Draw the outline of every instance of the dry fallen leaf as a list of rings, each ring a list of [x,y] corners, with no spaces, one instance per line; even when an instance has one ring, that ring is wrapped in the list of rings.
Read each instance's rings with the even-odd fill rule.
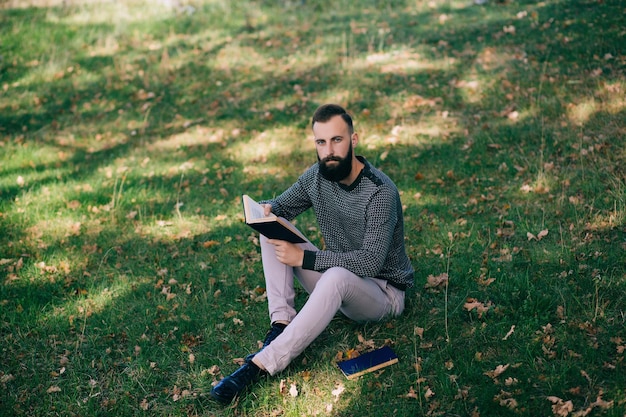
[[[518,403],[516,399],[512,397],[513,394],[509,392],[502,390],[501,389],[500,393],[494,396],[494,401],[497,401],[502,407],[506,407],[510,409],[514,410],[518,407]]]
[[[429,275],[427,279],[427,283],[425,284],[424,288],[436,288],[446,284],[448,281],[448,275],[447,273],[443,273],[437,276]]]
[[[424,328],[419,327],[415,326],[417,327],[414,327],[414,335],[420,336],[418,337],[421,339],[423,339]]]
[[[54,385],[54,386],[49,387],[46,392],[49,394],[59,392],[61,392],[61,388],[58,386]]]
[[[493,379],[498,377],[500,375],[505,371],[507,370],[510,365],[506,364],[507,365],[499,365],[492,371],[488,371],[484,373],[486,375]]]
[[[290,390],[289,388],[289,393],[291,397],[297,397],[299,393],[297,387],[295,383],[291,383]]]
[[[359,339],[359,345],[355,349],[361,352],[370,349],[374,349],[375,347],[375,342],[371,339],[366,340],[360,333],[357,335],[358,341]]]
[[[478,279],[477,281],[479,285],[487,287],[497,280],[494,278],[486,278],[486,277],[481,275]]]
[[[345,391],[345,387],[343,384],[339,383],[331,393],[336,399]]]
[[[567,417],[573,410],[573,404],[571,400],[565,402],[561,399],[557,397],[553,396],[548,396],[547,399],[553,403],[552,407],[552,411],[555,416],[563,417]]]
[[[405,396],[405,398],[409,398],[418,399],[418,396],[416,392],[412,386],[411,386],[408,393]]]
[[[145,398],[141,401],[140,405],[140,408],[145,411],[147,411],[149,408],[149,404],[146,398]]]
[[[466,303],[464,304],[464,308],[468,311],[476,310],[479,318],[490,309],[491,305],[490,301],[486,304],[480,302],[473,298],[468,298]]]
[[[614,401],[608,401],[602,400],[602,399],[599,394],[595,402],[591,403],[592,408],[593,407],[599,407],[604,410],[608,409],[613,407],[614,403]]]
[[[535,239],[535,240],[539,241],[543,238],[549,234],[549,233],[548,229],[545,229],[541,231],[536,236],[529,232],[527,232],[527,235],[528,241]]]
[[[358,351],[354,349],[348,349],[350,350],[346,351],[344,357],[347,359],[353,359],[359,356],[360,355]]]
[[[511,386],[516,385],[519,381],[515,378],[509,377],[505,379],[505,385],[507,386]]]
[[[516,400],[513,398],[508,398],[504,399],[501,399],[500,401],[500,405],[504,407],[506,407],[510,409],[516,409],[518,406],[517,400]]]
[[[506,335],[501,339],[503,340],[507,340],[514,332],[516,326],[514,325],[512,325],[510,329]]]

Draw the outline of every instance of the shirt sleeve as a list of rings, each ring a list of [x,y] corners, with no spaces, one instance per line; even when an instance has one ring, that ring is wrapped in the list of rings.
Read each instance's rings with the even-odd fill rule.
[[[270,204],[272,207],[272,212],[276,215],[291,221],[300,214],[309,209],[312,205],[311,199],[306,191],[305,183],[307,174],[305,173],[291,186],[276,198],[269,200],[262,201],[263,204]]]

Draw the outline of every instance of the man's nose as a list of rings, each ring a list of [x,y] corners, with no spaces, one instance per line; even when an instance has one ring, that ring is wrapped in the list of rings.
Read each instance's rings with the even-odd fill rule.
[[[330,142],[327,147],[327,156],[334,156],[334,144],[331,142]]]

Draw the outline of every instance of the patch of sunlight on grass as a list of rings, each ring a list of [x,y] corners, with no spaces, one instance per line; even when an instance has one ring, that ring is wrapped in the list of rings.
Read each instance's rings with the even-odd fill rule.
[[[69,189],[73,189],[75,197],[80,192],[88,193],[92,191],[91,185],[83,184],[79,184],[75,182],[60,182],[45,185],[40,188],[26,192],[19,198],[20,205],[27,207],[31,206],[37,210],[45,211],[43,207],[50,207],[56,205],[62,205],[67,202],[66,197]],[[31,175],[25,178],[25,187],[30,181],[34,181]],[[65,171],[55,171],[57,178],[65,174]],[[48,176],[53,176],[49,171]],[[58,213],[54,213],[55,219]],[[43,180],[44,178],[38,179]]]
[[[517,61],[526,61],[527,59],[523,52],[515,53],[497,49],[496,47],[487,47],[477,53],[475,62],[481,66],[483,71],[495,71],[499,69],[507,69]]]
[[[626,224],[626,210],[622,207],[620,210],[616,205],[614,209],[609,212],[597,213],[586,228],[586,229],[592,231],[604,231],[611,230],[622,225]]]
[[[366,146],[368,150],[373,150],[395,145],[407,145],[414,147],[421,148],[444,141],[451,136],[462,133],[462,124],[457,117],[451,115],[446,111],[437,110],[435,114],[423,115],[414,115],[418,120],[414,121],[406,120],[395,126],[386,127],[387,131],[383,132],[376,132],[380,127],[375,126],[371,127],[366,124],[363,124],[360,139],[360,146]],[[419,113],[420,109],[416,109],[414,113]]]
[[[403,206],[410,207],[427,207],[432,206],[447,205],[448,198],[445,196],[437,196],[430,193],[426,193],[421,189],[415,188],[406,190],[401,194],[401,198]]]
[[[553,190],[559,188],[559,182],[557,178],[547,172],[542,170],[537,174],[536,178],[532,181],[524,183],[521,187],[520,191],[525,194],[549,194]]]
[[[231,40],[224,31],[217,30],[213,28],[206,28],[206,29],[197,33],[191,33],[185,34],[185,43],[195,46],[204,52],[210,53],[224,43],[225,43]]]
[[[626,225],[626,192],[625,185],[618,179],[614,179],[612,182],[611,191],[607,194],[607,198],[612,198],[613,208],[610,210],[605,210],[597,213],[587,226],[588,229],[594,231],[605,231]]]
[[[234,143],[229,151],[235,159],[245,167],[245,173],[254,175],[271,173],[273,175],[280,175],[284,174],[284,169],[280,167],[271,168],[267,166],[267,161],[272,158],[279,160],[283,160],[290,157],[295,151],[308,150],[313,154],[315,151],[312,134],[308,133],[304,135],[301,131],[292,127],[279,127],[274,129],[264,131],[256,135],[248,142],[242,142]]]
[[[55,133],[49,126],[44,126],[40,132],[40,139],[45,142],[58,145],[60,148],[54,148],[56,152],[51,152],[51,155],[56,155],[59,163],[64,163],[73,157],[75,153],[73,150],[83,150],[91,153],[105,148],[109,148],[115,145],[126,142],[126,137],[122,135],[118,135],[114,137],[109,137],[110,133],[106,132],[107,141],[102,141],[103,135],[88,131],[92,128],[78,124],[76,125],[69,125]]]
[[[105,56],[112,56],[116,54],[120,49],[119,43],[115,34],[107,34],[100,37],[95,44],[91,46],[87,49],[87,53],[90,57]]]
[[[270,65],[266,57],[258,53],[254,48],[240,45],[236,40],[231,43],[229,43],[222,47],[216,55],[213,66],[217,69],[225,71],[236,69],[245,73],[260,68],[266,68],[269,66],[273,68],[273,65]]]
[[[74,25],[117,24],[117,25],[148,20],[154,21],[169,18],[176,12],[173,6],[174,1],[161,0],[157,1],[139,0],[133,0],[106,2],[91,2],[83,0],[80,5],[76,5],[69,11],[73,12],[61,17],[51,14],[48,19]]]
[[[41,102],[35,91],[23,91],[19,93],[11,95],[6,94],[7,99],[3,99],[4,94],[0,94],[0,109],[9,113],[14,117],[22,116],[31,112],[36,112],[36,108],[41,104]],[[19,87],[25,84],[28,85],[33,79],[33,77],[29,75],[28,79],[22,78],[11,84],[12,87]],[[23,74],[31,74],[31,71],[25,71]]]
[[[397,50],[393,51],[375,53],[367,55],[364,59],[354,61],[351,68],[356,70],[365,69],[370,70],[373,68],[378,68],[380,73],[385,74],[396,74],[403,75],[430,70],[445,69],[450,67],[449,60],[437,60],[423,58],[419,53],[414,50]]]
[[[46,57],[46,62],[32,62],[32,71],[25,71],[22,78],[12,84],[15,87],[33,87],[32,91],[25,91],[21,96],[21,101],[10,103],[14,109],[17,105],[19,108],[28,109],[36,114],[43,103],[42,98],[37,95],[36,91],[41,89],[39,84],[56,82],[65,77],[72,77],[74,87],[79,88],[80,86],[95,83],[100,79],[100,76],[81,68],[77,75],[76,72],[77,68],[70,64],[72,57],[65,50],[58,52],[60,50],[56,49],[51,51]],[[0,109],[3,103],[0,100]]]
[[[165,220],[154,220],[153,222],[145,224],[139,224],[134,231],[143,238],[150,238],[157,242],[173,242],[182,239],[189,239],[196,235],[205,234],[222,227],[226,227],[239,222],[239,218],[234,215],[221,214],[215,218],[211,219],[194,215],[184,214]]]
[[[286,416],[319,415],[349,415],[345,413],[353,412],[355,398],[361,398],[365,379],[359,379],[352,381],[344,379],[339,370],[329,360],[321,364],[311,366],[315,370],[313,376],[311,371],[306,371],[268,380],[256,393],[260,399],[275,397],[278,393],[284,398],[280,408],[264,409],[261,401],[257,412],[261,415],[279,414]]]
[[[84,238],[95,240],[104,228],[102,222],[97,220],[85,220],[84,218],[78,219],[67,216],[65,217],[56,217],[52,219],[44,220],[40,220],[25,230],[28,241],[37,242],[39,247],[54,245],[61,245],[70,238],[82,236]]]
[[[7,0],[1,4],[0,3],[0,8],[18,8],[41,7],[56,7],[63,6],[67,0]],[[92,3],[100,0],[91,0]]]
[[[175,134],[163,139],[148,144],[147,150],[151,152],[171,151],[183,148],[213,144],[220,144],[225,147],[229,139],[237,137],[239,133],[234,129],[228,132],[222,128],[214,128],[198,125],[189,128],[183,132]],[[194,121],[192,121],[178,117],[170,124],[172,127],[185,128]]]
[[[55,218],[39,221],[27,229],[26,231],[28,238],[36,241],[45,238],[46,241],[61,242],[72,236],[77,236],[81,234],[82,223],[70,217],[55,217]]]
[[[143,279],[135,277],[131,279],[123,275],[115,280],[112,284],[104,288],[94,288],[90,290],[83,289],[84,293],[82,297],[68,300],[64,305],[55,308],[40,317],[40,321],[45,323],[50,321],[59,319],[68,320],[72,323],[87,319],[91,315],[101,313],[111,306],[116,299],[123,297],[129,294],[132,290],[133,285],[144,282],[151,282],[153,278]]]
[[[22,166],[23,171],[18,170],[12,177],[0,177],[0,186],[13,186],[16,184],[22,189],[27,190],[32,186],[36,187],[40,183],[44,183],[50,181],[54,181],[61,177],[63,177],[71,172],[71,167],[57,168],[48,168],[38,171],[32,171],[26,172],[24,166]],[[25,206],[32,205],[36,207],[43,200],[39,200],[40,194],[29,191],[24,193],[16,202],[23,211]],[[43,192],[46,197],[50,194],[50,188],[44,187]]]
[[[606,98],[604,100],[604,107],[608,112],[612,114],[616,114],[622,111],[626,108],[626,82],[614,82],[612,83],[607,83],[603,86],[602,93]]]
[[[485,97],[488,89],[502,89],[494,84],[499,81],[493,76],[493,72],[516,65],[516,61],[522,61],[526,60],[525,54],[500,50],[493,48],[487,48],[477,54],[475,61],[475,66],[466,69],[464,77],[455,81],[453,85],[459,92],[462,98],[469,103],[480,103]],[[442,67],[442,71],[452,67],[457,64],[457,59],[453,58],[447,58],[444,63],[448,66]],[[502,73],[506,83],[506,74]]]
[[[484,83],[475,77],[474,78],[470,74],[467,78],[459,80],[454,85],[457,89],[464,102],[474,104],[479,103],[483,100],[484,96]]]
[[[49,175],[49,173],[38,173],[27,172],[29,169],[37,167],[39,165],[51,166],[59,162],[59,158],[56,148],[40,144],[37,146],[19,146],[9,145],[2,149],[5,157],[1,158],[2,164],[2,170],[6,173],[12,172],[16,175],[11,180],[15,180],[18,176],[22,176],[26,180],[37,180],[37,177]]]
[[[569,104],[567,111],[567,116],[572,123],[579,125],[583,125],[598,111],[599,105],[594,98],[589,98],[577,104]]]

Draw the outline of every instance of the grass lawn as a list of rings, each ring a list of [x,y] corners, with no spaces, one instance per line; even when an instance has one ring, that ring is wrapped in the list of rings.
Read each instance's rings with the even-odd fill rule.
[[[365,0],[361,1],[127,0],[0,0],[0,412],[4,416],[560,416],[626,416],[626,4],[619,0],[490,1],[480,6],[469,0]],[[361,141],[356,151],[396,180],[404,206],[407,250],[416,270],[416,287],[407,292],[407,310],[401,318],[362,326],[340,316],[284,373],[255,385],[251,394],[223,409],[206,398],[213,383],[236,369],[238,360],[256,349],[269,324],[257,233],[243,224],[241,193],[260,200],[280,193],[316,160],[308,122],[316,106],[337,101],[352,111]],[[334,365],[338,357],[386,344],[393,346],[400,363],[350,382]],[[323,244],[312,213],[305,213],[296,223],[316,244]]]

